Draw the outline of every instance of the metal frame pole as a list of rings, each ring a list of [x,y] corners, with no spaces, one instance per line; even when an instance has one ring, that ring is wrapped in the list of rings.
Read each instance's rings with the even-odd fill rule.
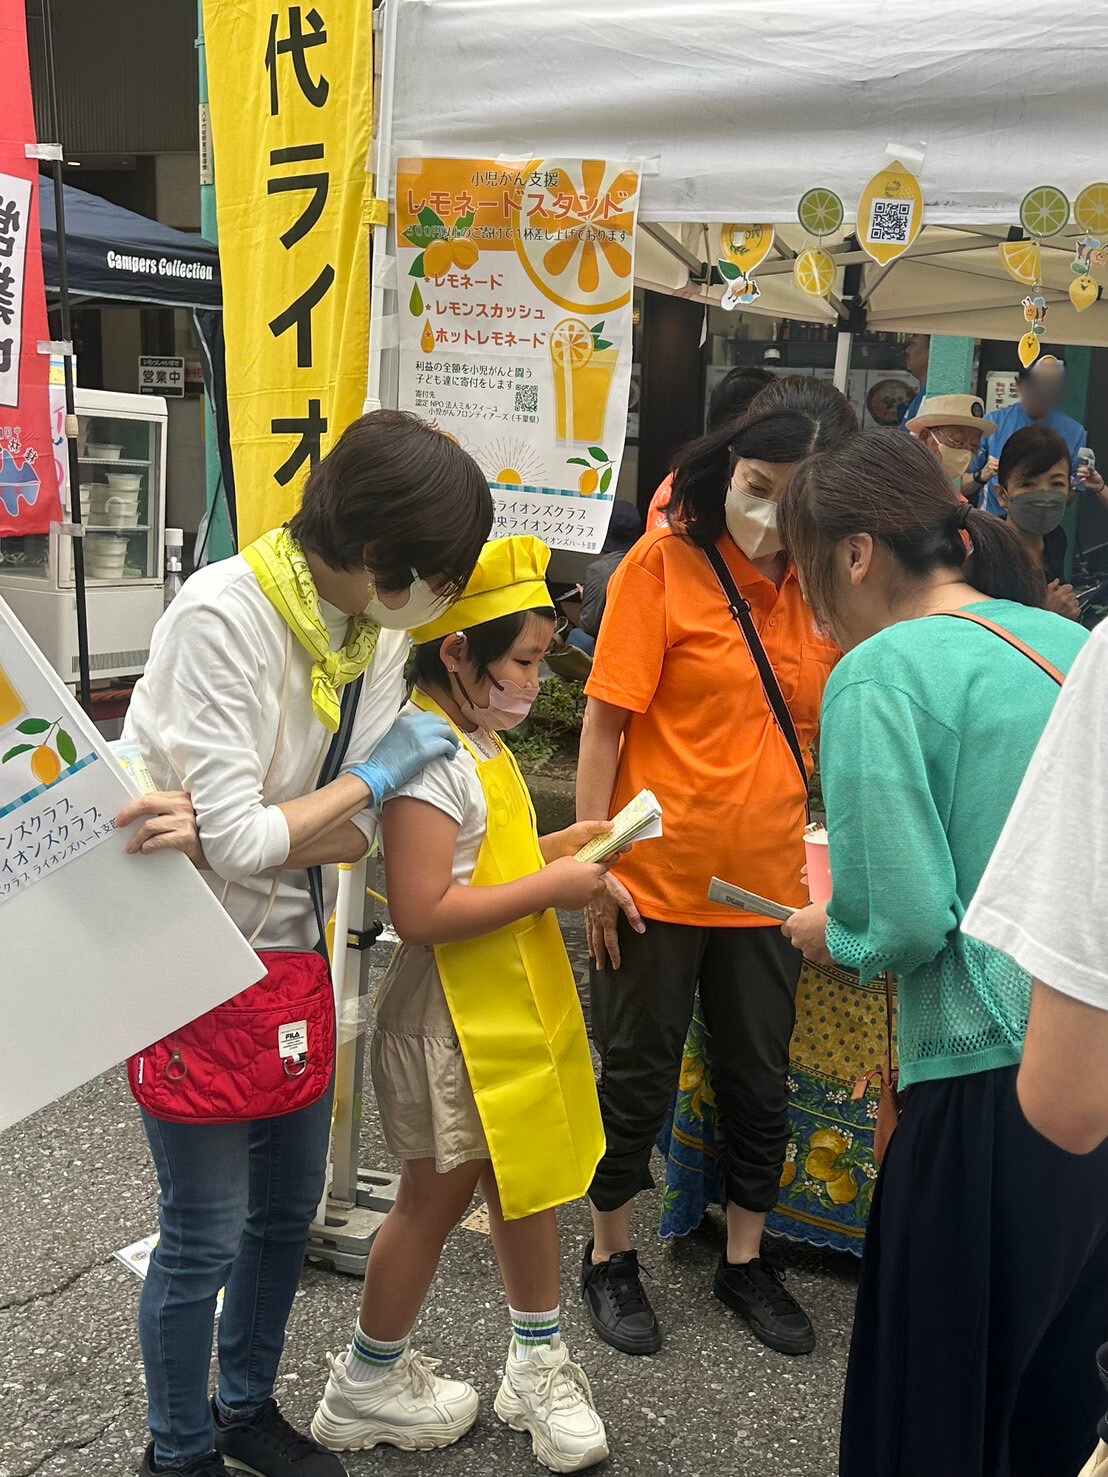
[[[62,339],[65,345],[63,360],[64,368],[66,419],[65,427],[69,470],[70,518],[76,533],[72,540],[78,647],[79,689],[81,705],[91,718],[92,711],[87,604],[79,465],[75,405],[71,307],[69,291],[60,131],[51,7],[52,0],[43,0],[42,13],[48,99],[48,112],[55,150],[52,165],[58,257],[59,307]]]

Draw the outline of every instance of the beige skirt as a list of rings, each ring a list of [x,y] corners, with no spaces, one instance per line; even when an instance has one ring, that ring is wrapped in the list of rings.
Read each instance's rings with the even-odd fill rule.
[[[372,1078],[385,1140],[392,1154],[402,1160],[433,1158],[438,1172],[446,1173],[467,1162],[490,1159],[489,1152],[468,1074],[439,975],[433,949],[401,945],[396,952],[377,997],[376,1026],[371,1046]]]

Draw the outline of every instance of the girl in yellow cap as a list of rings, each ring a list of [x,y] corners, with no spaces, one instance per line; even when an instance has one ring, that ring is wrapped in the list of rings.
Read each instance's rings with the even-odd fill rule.
[[[603,1151],[603,1135],[584,1020],[554,909],[581,909],[603,887],[603,867],[574,860],[575,853],[608,825],[585,823],[540,839],[525,782],[499,734],[524,720],[538,692],[540,665],[552,638],[555,616],[544,580],[549,552],[536,538],[511,538],[487,544],[462,598],[440,618],[415,632],[413,707],[447,718],[462,744],[453,760],[432,763],[384,808],[383,825],[391,919],[403,941],[382,987],[372,1054],[374,1085],[386,1141],[403,1163],[398,1199],[372,1248],[359,1321],[346,1359],[330,1358],[330,1378],[311,1427],[316,1440],[334,1450],[365,1449],[384,1442],[405,1449],[428,1449],[456,1442],[476,1420],[479,1399],[471,1385],[443,1378],[407,1344],[446,1240],[479,1186],[484,1195],[512,1324],[512,1341],[494,1410],[512,1428],[530,1433],[535,1454],[551,1470],[572,1473],[607,1457],[606,1431],[593,1406],[588,1379],[561,1342],[559,1312],[560,1251],[554,1207],[585,1195]]]

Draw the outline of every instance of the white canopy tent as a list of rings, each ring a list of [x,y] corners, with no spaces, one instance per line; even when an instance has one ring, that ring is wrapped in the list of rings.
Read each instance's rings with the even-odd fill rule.
[[[778,224],[778,253],[756,272],[763,296],[751,311],[812,321],[838,321],[838,309],[862,306],[873,329],[1016,339],[1026,331],[1019,305],[1026,290],[1005,274],[995,248],[1018,224],[1020,202],[1032,186],[1053,183],[1070,195],[1108,174],[1108,112],[1100,104],[1108,63],[1108,22],[1089,0],[1017,1],[1005,8],[975,0],[895,7],[889,0],[692,0],[386,0],[378,171],[381,184],[397,155],[480,157],[601,156],[645,161],[635,277],[653,289],[716,300],[706,269],[716,256],[716,223],[744,221]],[[850,248],[846,233],[825,245],[862,269],[852,302],[842,303],[843,273],[836,284],[837,306],[803,296],[792,282],[792,257],[809,241],[795,220],[799,198],[808,187],[828,186],[843,198],[849,223],[864,185],[888,160],[893,153],[919,153],[927,224],[908,254],[887,270]],[[1067,297],[1076,228],[1053,239],[1043,254],[1051,342],[1108,346],[1108,303],[1077,313]]]

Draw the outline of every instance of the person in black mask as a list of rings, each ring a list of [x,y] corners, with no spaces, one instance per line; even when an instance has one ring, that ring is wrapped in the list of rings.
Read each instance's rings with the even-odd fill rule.
[[[1071,620],[1080,620],[1080,607],[1072,587],[1065,579],[1067,536],[1061,525],[1073,495],[1071,455],[1063,438],[1045,425],[1032,425],[1013,434],[1003,448],[997,472],[997,494],[1002,512],[1043,571],[1047,589],[1046,608]]]

